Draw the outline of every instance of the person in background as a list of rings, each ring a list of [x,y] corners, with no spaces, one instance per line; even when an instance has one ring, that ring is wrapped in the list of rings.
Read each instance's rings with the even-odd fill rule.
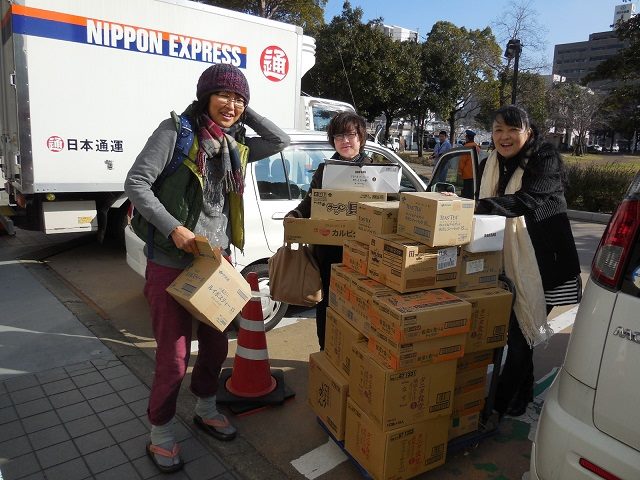
[[[128,173],[125,183],[125,192],[137,210],[132,223],[137,234],[147,242],[145,253],[148,258],[144,293],[149,305],[153,332],[156,343],[156,366],[147,410],[151,428],[147,454],[162,473],[178,471],[183,465],[173,427],[179,390],[189,363],[193,316],[167,293],[166,289],[199,252],[194,237],[203,234],[213,247],[220,248],[228,259],[231,244],[242,250],[244,243],[243,207],[242,199],[246,164],[279,152],[289,144],[289,138],[280,128],[248,107],[250,94],[248,82],[241,70],[229,64],[215,64],[206,69],[198,80],[195,101],[189,105],[183,114],[189,120],[195,136],[191,148],[176,171],[154,187],[155,181],[172,158],[180,129],[180,118],[174,113],[161,123],[151,135]],[[197,398],[194,416],[194,423],[210,435],[223,441],[235,438],[236,430],[223,413],[217,410],[216,395],[221,367],[227,356],[228,344],[226,334],[202,322],[197,322],[198,354],[191,377],[190,389]],[[244,136],[245,123],[259,135],[250,139]]]
[[[364,118],[352,112],[341,112],[332,119],[328,127],[327,136],[330,144],[337,152],[330,158],[349,161],[360,165],[373,162],[364,152],[367,134],[366,129],[366,123]],[[320,350],[324,350],[325,338],[326,312],[329,298],[329,291],[331,267],[332,263],[342,263],[342,246],[314,245],[313,250],[319,266],[323,287],[323,300],[316,306],[316,325]],[[331,188],[331,185],[323,185],[323,176],[325,163],[320,163],[312,178],[309,190],[306,195],[296,208],[288,213],[286,217],[310,218],[312,193],[313,189]]]
[[[437,162],[441,155],[452,148],[451,144],[447,138],[447,132],[443,130],[439,132],[439,143],[435,146],[434,151],[430,158],[434,160],[434,164]]]
[[[515,284],[515,302],[509,325],[507,358],[498,382],[493,413],[485,425],[497,425],[504,414],[515,416],[522,415],[533,398],[533,346],[538,342],[546,340],[551,332],[546,318],[553,306],[578,303],[581,295],[580,264],[567,213],[567,205],[564,193],[567,177],[562,157],[552,144],[543,142],[536,127],[530,122],[527,112],[518,106],[508,105],[496,111],[493,118],[492,135],[495,149],[484,163],[475,213],[507,216],[504,242],[503,257],[505,274]]]
[[[474,172],[472,158],[471,154],[465,154],[460,156],[460,159],[458,165],[458,176],[462,181],[463,185],[461,193],[461,196],[466,198],[473,199],[474,197]],[[480,147],[474,142],[475,132],[471,130],[465,130],[465,140],[464,147],[471,147],[475,148],[478,160],[480,157]]]

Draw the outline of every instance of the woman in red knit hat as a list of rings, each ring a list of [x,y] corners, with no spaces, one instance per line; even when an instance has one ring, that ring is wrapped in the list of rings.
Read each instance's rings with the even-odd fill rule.
[[[159,470],[170,473],[183,467],[173,429],[178,393],[189,362],[193,316],[177,303],[165,290],[198,253],[194,236],[205,235],[213,247],[219,247],[228,257],[231,244],[240,249],[244,247],[243,204],[242,199],[246,164],[267,157],[284,149],[289,144],[289,137],[271,121],[259,115],[249,107],[250,93],[247,79],[239,68],[228,64],[215,64],[206,69],[197,82],[196,99],[182,114],[195,133],[193,143],[175,172],[154,184],[165,167],[172,159],[181,127],[180,117],[174,113],[157,127],[136,159],[125,181],[125,191],[138,212],[131,223],[137,234],[147,242],[145,253],[148,258],[144,293],[149,305],[154,336],[157,344],[155,372],[148,407],[151,430],[147,453]],[[193,421],[205,432],[220,440],[232,440],[237,430],[216,407],[216,394],[221,367],[227,355],[228,345],[226,334],[201,322],[197,322],[198,355],[192,372],[190,388],[197,399]],[[251,127],[258,136],[245,139],[244,125]]]

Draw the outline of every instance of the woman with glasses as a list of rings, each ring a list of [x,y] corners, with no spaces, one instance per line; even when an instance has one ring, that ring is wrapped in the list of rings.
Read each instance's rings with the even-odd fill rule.
[[[147,446],[147,454],[162,473],[174,472],[183,466],[173,428],[177,399],[181,383],[186,373],[190,354],[193,317],[167,293],[166,289],[199,252],[194,237],[203,234],[214,248],[219,247],[228,258],[231,244],[240,249],[244,247],[243,196],[246,164],[267,157],[284,149],[289,144],[289,137],[272,122],[259,115],[249,107],[250,93],[248,82],[241,70],[231,65],[217,64],[205,69],[197,82],[196,98],[179,117],[174,113],[160,124],[150,137],[129,171],[125,184],[125,191],[137,211],[132,222],[135,231],[146,243],[147,266],[144,293],[149,305],[154,336],[157,345],[155,372],[147,410],[151,428],[150,441]],[[198,354],[191,377],[190,389],[197,398],[193,420],[197,426],[218,440],[232,440],[237,430],[216,407],[216,394],[221,366],[227,356],[228,344],[226,334],[202,322],[197,322]],[[157,181],[164,169],[176,157],[180,164],[174,172]],[[194,133],[192,144],[183,148],[177,137],[190,132]],[[245,124],[251,127],[259,136],[245,139]]]
[[[332,119],[328,126],[327,134],[329,142],[337,152],[330,158],[353,162],[360,165],[373,162],[364,152],[367,134],[365,119],[352,112],[341,112]],[[320,349],[324,351],[326,316],[326,311],[328,303],[331,265],[342,261],[342,246],[314,245],[314,254],[318,262],[323,285],[323,300],[316,306],[316,321],[317,333]],[[288,213],[286,217],[310,218],[312,193],[313,189],[331,188],[330,184],[323,186],[322,182],[325,163],[321,163],[314,173],[306,196],[295,209]]]

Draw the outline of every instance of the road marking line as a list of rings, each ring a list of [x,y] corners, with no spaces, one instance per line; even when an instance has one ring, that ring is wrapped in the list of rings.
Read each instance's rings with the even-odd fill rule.
[[[296,459],[291,461],[291,465],[300,473],[310,480],[312,480],[328,472],[343,462],[348,458],[333,440],[329,438],[328,442]]]

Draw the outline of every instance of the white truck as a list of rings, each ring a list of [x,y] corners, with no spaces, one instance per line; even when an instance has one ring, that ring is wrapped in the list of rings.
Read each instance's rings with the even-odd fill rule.
[[[102,235],[107,227],[118,235],[122,232],[128,203],[123,193],[123,183],[129,168],[155,126],[173,110],[180,113],[195,97],[195,84],[201,72],[213,63],[230,63],[240,67],[249,80],[252,106],[284,129],[322,129],[322,122],[314,121],[345,109],[354,109],[350,105],[301,95],[301,77],[315,64],[315,41],[295,26],[185,0],[0,0],[2,25],[0,76],[2,112],[0,119],[0,164],[15,224],[23,228],[58,233],[99,230]]]

